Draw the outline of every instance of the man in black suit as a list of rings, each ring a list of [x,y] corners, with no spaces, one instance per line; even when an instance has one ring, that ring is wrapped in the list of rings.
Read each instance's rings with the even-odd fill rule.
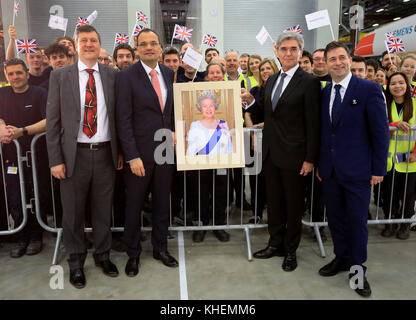
[[[63,241],[69,257],[70,283],[77,288],[83,288],[86,283],[83,267],[87,253],[84,234],[85,210],[89,205],[93,229],[93,236],[95,251],[94,256],[96,265],[101,267],[106,275],[113,277],[118,275],[117,267],[110,261],[109,256],[111,245],[111,216],[115,174],[116,168],[121,170],[122,164],[118,155],[115,119],[115,96],[114,91],[116,70],[97,63],[101,45],[100,36],[93,26],[80,26],[76,31],[76,40],[79,56],[78,63],[53,71],[50,78],[46,115],[46,137],[51,174],[60,181],[61,198],[63,210]]]
[[[117,76],[117,106],[116,113],[119,138],[126,160],[129,164],[131,170],[125,170],[126,196],[125,226],[124,239],[127,246],[127,252],[129,259],[126,265],[125,271],[128,276],[135,276],[138,272],[139,258],[142,250],[140,243],[141,213],[146,192],[151,187],[153,204],[152,223],[152,235],[153,257],[161,261],[170,268],[178,265],[177,261],[167,252],[167,240],[169,221],[169,198],[173,169],[173,164],[157,164],[155,158],[155,153],[162,142],[155,141],[155,133],[162,129],[174,130],[173,103],[173,86],[174,72],[164,65],[157,64],[161,53],[161,48],[158,35],[152,29],[144,29],[138,36],[138,52],[141,60],[132,66],[121,71]],[[167,137],[170,148],[173,154],[173,141],[171,135]]]
[[[320,83],[318,79],[302,70],[299,65],[304,43],[302,35],[292,32],[287,32],[279,35],[276,45],[277,53],[283,69],[277,74],[270,76],[266,84],[264,96],[258,103],[262,103],[265,109],[263,140],[263,157],[266,180],[267,208],[270,239],[267,247],[255,253],[254,258],[269,258],[273,256],[285,256],[282,268],[286,271],[292,271],[297,268],[296,251],[300,242],[302,225],[301,220],[304,209],[304,177],[311,172],[318,154],[319,140],[319,124]]]

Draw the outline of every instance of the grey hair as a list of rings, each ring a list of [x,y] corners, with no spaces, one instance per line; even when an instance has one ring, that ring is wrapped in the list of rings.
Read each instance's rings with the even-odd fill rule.
[[[301,50],[305,49],[304,48],[304,41],[303,36],[298,33],[291,31],[286,31],[288,32],[284,32],[279,35],[276,42],[276,48],[279,48],[282,42],[286,40],[296,40],[298,43]]]
[[[206,99],[212,99],[215,105],[215,110],[217,110],[219,106],[219,103],[217,102],[217,98],[214,92],[210,90],[206,90],[201,93],[198,98],[198,102],[196,104],[197,109],[200,111],[201,111],[201,102]]]

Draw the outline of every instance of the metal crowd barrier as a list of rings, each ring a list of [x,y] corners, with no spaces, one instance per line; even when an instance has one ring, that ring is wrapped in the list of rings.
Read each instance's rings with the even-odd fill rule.
[[[392,211],[394,188],[394,184],[396,173],[394,165],[396,162],[393,160],[391,188],[389,210],[388,216],[384,216],[384,220],[379,217],[381,188],[382,184],[377,184],[378,191],[377,202],[375,203],[376,209],[376,215],[375,219],[368,220],[368,225],[415,223],[416,221],[416,216],[412,214],[412,218],[404,218],[405,202],[406,198],[407,180],[408,182],[409,157],[407,157],[407,162],[405,184],[403,194],[401,209],[401,218],[392,218]],[[322,257],[325,257],[326,255],[321,236],[319,231],[319,227],[324,227],[328,226],[326,214],[326,210],[324,210],[324,214],[323,221],[313,221],[313,211],[315,198],[314,195],[314,183],[316,178],[314,169],[313,173],[311,187],[311,197],[310,214],[309,219],[303,219],[302,222],[305,225],[313,228],[318,244],[320,252]],[[395,142],[395,148],[393,156],[393,159],[396,159],[396,154],[398,155],[401,153],[397,153],[397,141],[408,141],[408,149],[407,153],[410,154],[413,150],[410,149],[412,141],[416,141],[416,126],[411,129],[411,130],[407,136],[402,136],[396,135],[395,139],[392,134],[390,140]],[[398,131],[397,127],[389,127],[390,132],[394,131]],[[371,196],[373,195],[374,187],[371,190]],[[416,193],[416,190],[412,191]]]
[[[226,169],[227,179],[227,192],[226,221],[226,225],[215,225],[215,171],[213,171],[212,210],[212,224],[208,225],[202,225],[201,216],[200,170],[198,173],[198,219],[195,224],[189,225],[188,222],[189,214],[187,206],[186,171],[184,173],[183,222],[182,226],[175,225],[172,216],[172,205],[170,209],[170,222],[169,231],[194,231],[217,230],[234,230],[238,229],[244,231],[247,245],[247,252],[248,260],[252,261],[252,256],[250,236],[250,229],[266,228],[268,224],[257,223],[257,200],[258,196],[256,191],[255,200],[255,210],[254,215],[255,219],[255,223],[249,224],[243,222],[243,197],[241,197],[240,212],[239,221],[231,221],[232,215],[237,210],[231,210],[231,206],[229,202],[230,188],[230,169]],[[60,199],[54,199],[53,178],[51,175],[51,181],[53,205],[53,219],[52,224],[42,220],[40,203],[36,159],[36,143],[45,133],[36,135],[33,139],[31,147],[32,157],[32,165],[34,184],[36,213],[39,224],[47,231],[57,233],[57,237],[55,247],[52,264],[57,264],[60,244],[62,237],[62,228],[57,225],[56,208],[56,201]],[[244,128],[244,134],[246,162],[254,161],[254,171],[258,172],[262,169],[257,166],[262,164],[261,150],[262,140],[262,129],[254,128]],[[255,138],[254,156],[250,157],[250,135]],[[124,227],[114,225],[114,209],[112,218],[113,224],[111,230],[117,232],[124,232]],[[253,168],[243,168],[241,175],[242,180],[253,171]],[[151,231],[152,227],[143,227],[143,213],[142,215],[142,231]],[[245,185],[241,182],[241,195],[244,192],[243,187]],[[85,232],[92,232],[92,228],[85,228]],[[256,175],[256,186],[258,182],[258,178]]]
[[[29,167],[28,153],[23,158],[22,154],[21,149],[19,142],[15,139],[13,141],[16,147],[18,176],[19,176],[21,198],[22,214],[22,222],[17,227],[14,220],[12,226],[11,215],[9,211],[7,186],[6,181],[7,168],[5,168],[5,164],[3,152],[3,144],[1,145],[0,150],[0,155],[2,175],[3,189],[4,193],[5,209],[4,213],[6,214],[7,226],[7,230],[1,230],[0,235],[9,235],[14,234],[22,230],[25,226],[27,222],[27,209],[31,209],[33,214],[33,208],[30,202],[28,204],[26,201],[25,184],[24,176],[23,163],[24,161]]]

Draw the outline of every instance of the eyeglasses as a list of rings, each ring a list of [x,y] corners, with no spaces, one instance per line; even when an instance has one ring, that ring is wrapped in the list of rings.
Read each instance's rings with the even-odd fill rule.
[[[149,46],[148,45],[152,46],[150,47],[155,47],[161,45],[158,42],[154,41],[153,41],[149,43],[147,42],[141,42],[137,45],[142,48]]]

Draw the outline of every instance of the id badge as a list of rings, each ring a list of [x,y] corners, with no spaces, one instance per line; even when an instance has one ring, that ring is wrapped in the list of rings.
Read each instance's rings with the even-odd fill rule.
[[[18,171],[18,168],[17,167],[9,166],[7,169],[7,173],[10,174],[12,174],[17,175]]]

